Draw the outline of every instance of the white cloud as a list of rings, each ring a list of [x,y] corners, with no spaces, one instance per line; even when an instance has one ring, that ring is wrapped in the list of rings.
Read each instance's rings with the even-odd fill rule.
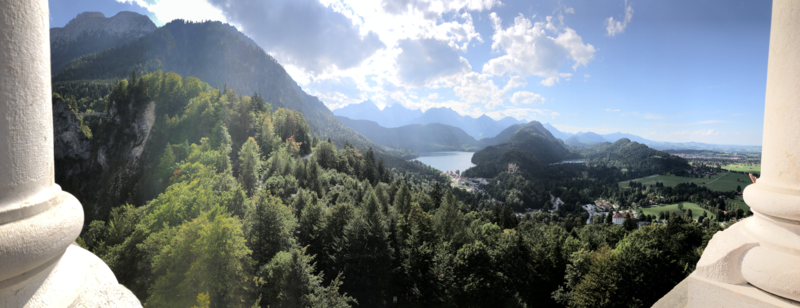
[[[648,113],[644,115],[645,120],[646,119],[663,119],[663,116],[658,114],[650,113]]]
[[[632,20],[633,12],[632,6],[627,4],[627,0],[625,2],[625,15],[624,19],[620,21],[616,20],[612,17],[607,18],[605,24],[608,37],[609,36],[614,36],[618,33],[623,33],[629,22]]]
[[[354,24],[349,17],[326,6],[315,0],[208,0],[222,11],[226,19],[241,26],[242,31],[247,34],[263,48],[274,56],[283,64],[292,64],[316,76],[327,70],[345,69],[357,66],[377,51],[386,47],[376,33],[371,31],[362,34],[360,26]],[[199,3],[204,1],[193,1]]]
[[[578,126],[559,124],[551,124],[559,130],[563,132],[573,133],[584,132],[592,132],[602,134],[618,132],[622,130],[620,127],[615,127],[604,125],[586,127],[588,126]]]
[[[347,77],[336,77],[332,78],[311,80],[304,90],[310,94],[316,96],[328,107],[332,110],[340,108],[353,103],[360,103],[367,99],[362,90],[358,86],[354,79]]]
[[[565,9],[565,13],[570,14],[575,14],[575,12],[574,8],[570,7]]]
[[[490,112],[485,114],[490,117],[498,120],[507,117],[512,117],[518,119],[522,119],[528,121],[534,120],[543,117],[546,119],[553,119],[561,114],[560,113],[547,109],[518,108],[508,108],[508,109]]]
[[[499,87],[486,75],[481,74],[474,72],[470,72],[463,75],[460,85],[454,87],[453,89],[456,95],[462,99],[465,102],[469,104],[476,103],[485,103],[491,98],[493,94],[500,91]]]
[[[514,93],[511,98],[511,102],[516,105],[536,105],[543,104],[545,99],[540,95],[532,92],[524,91],[520,91]]]
[[[461,76],[461,83],[453,88],[455,94],[465,102],[469,104],[480,103],[484,103],[487,109],[493,109],[503,104],[508,98],[508,93],[513,89],[527,85],[527,81],[523,78],[519,76],[513,76],[501,90],[490,78],[490,75],[475,73],[477,72],[470,72]]]
[[[574,30],[569,28],[559,29],[553,24],[551,15],[547,17],[545,22],[532,22],[521,14],[514,19],[514,24],[503,30],[501,19],[495,13],[491,13],[490,17],[492,21],[494,30],[492,49],[496,51],[504,51],[505,55],[489,60],[483,67],[483,72],[498,76],[506,74],[515,74],[524,77],[534,75],[544,78],[542,85],[551,86],[563,78],[569,78],[572,74],[558,73],[561,66],[569,60],[574,61],[572,68],[576,70],[578,66],[582,65],[586,66],[593,58],[596,50],[591,44],[584,44],[581,37]],[[558,34],[554,36],[548,35],[548,32]]]
[[[431,19],[440,18],[443,13],[451,11],[459,11],[464,10],[479,11],[488,10],[496,6],[502,6],[502,2],[498,0],[420,0],[382,0],[381,4],[384,10],[389,13],[397,15],[411,13],[409,14],[420,13],[427,19]]]
[[[160,24],[165,24],[176,19],[182,19],[195,22],[211,20],[226,22],[227,21],[222,11],[205,1],[189,0],[161,0],[154,3],[150,4],[144,0],[115,0],[120,3],[124,3],[135,4],[146,9],[154,15],[157,20],[156,22]]]
[[[614,109],[608,108],[604,110],[607,112],[618,112],[621,110],[619,109]]]
[[[688,135],[705,136],[716,135],[720,135],[720,133],[715,131],[714,129],[710,129],[708,130],[688,131],[678,131],[668,134],[671,135]]]
[[[437,93],[432,93],[427,96],[428,99],[433,100],[437,99],[439,96],[439,94]]]
[[[405,83],[413,86],[420,87],[427,85],[439,78],[452,76],[458,74],[466,73],[472,70],[467,60],[459,56],[458,52],[449,46],[446,41],[441,41],[434,39],[427,39],[413,40],[407,39],[399,42],[399,47],[403,50],[398,56],[396,62],[400,79]]]

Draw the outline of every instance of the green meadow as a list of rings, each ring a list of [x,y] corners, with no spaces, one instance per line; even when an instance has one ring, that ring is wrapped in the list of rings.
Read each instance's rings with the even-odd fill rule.
[[[700,186],[705,186],[712,190],[719,191],[728,191],[735,190],[739,185],[743,189],[748,185],[752,183],[748,175],[744,174],[728,172],[723,172],[709,178],[707,177],[698,178],[688,177],[681,177],[670,174],[666,175],[657,175],[633,180],[633,181],[642,183],[644,185],[655,185],[656,181],[671,187],[681,183],[694,183]],[[630,180],[619,182],[621,187],[628,187]]]
[[[655,206],[645,208],[641,208],[644,214],[649,215],[653,215],[658,217],[659,212],[664,211],[670,212],[674,212],[678,211],[678,203],[665,205]],[[690,209],[692,210],[692,215],[693,219],[697,219],[702,215],[704,211],[708,212],[708,218],[715,218],[715,215],[702,208],[697,205],[697,204],[689,202],[683,202],[683,211]]]
[[[722,167],[724,169],[734,171],[753,173],[760,173],[761,171],[761,164],[753,165],[735,164],[731,164],[726,166]]]

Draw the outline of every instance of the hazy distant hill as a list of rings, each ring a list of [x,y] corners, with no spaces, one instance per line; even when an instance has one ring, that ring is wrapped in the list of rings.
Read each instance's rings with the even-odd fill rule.
[[[474,118],[467,116],[463,116],[449,108],[432,108],[424,112],[417,110],[411,110],[406,108],[399,104],[395,104],[386,108],[381,110],[372,102],[368,100],[359,104],[353,104],[333,111],[334,115],[347,117],[351,119],[371,120],[376,122],[381,126],[389,128],[398,127],[411,124],[423,124],[438,123],[452,126],[460,128],[476,139],[493,137],[509,126],[525,122],[509,117],[499,120],[495,120],[485,115],[478,118]]]
[[[648,147],[647,145],[632,141],[626,138],[622,138],[613,143],[605,142],[583,147],[577,147],[572,149],[576,151],[584,158],[590,160],[591,164],[602,165],[623,169],[627,169],[627,175],[631,178],[667,172],[674,170],[682,170],[690,167],[685,159]]]
[[[396,148],[405,148],[421,152],[444,151],[475,151],[479,149],[479,142],[459,128],[438,123],[422,124],[415,124],[392,128],[386,128],[373,121],[365,120],[355,120],[340,116],[337,116],[340,122],[362,134],[372,141],[381,145]]]
[[[565,141],[565,144],[572,146],[581,146],[594,144],[609,141],[602,136],[591,132],[587,132],[585,133],[580,133],[576,134]]]
[[[86,54],[104,50],[111,47],[123,45],[153,32],[157,27],[148,17],[136,13],[123,11],[107,19],[102,12],[85,12],[78,15],[62,28],[50,28],[51,70],[54,74],[62,69],[72,60]]]
[[[473,163],[478,164],[499,158],[504,153],[513,150],[519,150],[532,153],[540,163],[551,163],[560,161],[567,157],[570,152],[561,140],[556,138],[540,123],[536,121],[531,121],[530,123],[523,125],[506,141],[497,145],[487,147],[475,153],[472,159]]]
[[[361,103],[348,105],[342,108],[332,111],[337,116],[341,116],[356,120],[368,120],[373,121],[384,127],[389,128],[398,127],[409,124],[413,120],[423,115],[422,110],[411,110],[406,108],[399,104],[388,106],[383,110],[379,109],[372,101],[368,100]]]
[[[543,126],[555,137],[561,139],[565,141],[574,135],[575,134],[564,132],[562,132],[553,126],[549,123],[544,123]]]
[[[573,134],[560,131],[548,123],[543,126],[557,138],[564,140],[565,144],[572,146],[586,146],[596,144],[602,142],[615,142],[623,138],[649,146],[651,148],[660,150],[673,149],[709,150],[720,151],[732,151],[755,152],[761,152],[761,146],[731,145],[710,144],[697,142],[684,142],[680,143],[649,140],[642,137],[627,133],[620,132],[607,134],[598,134],[590,132]]]

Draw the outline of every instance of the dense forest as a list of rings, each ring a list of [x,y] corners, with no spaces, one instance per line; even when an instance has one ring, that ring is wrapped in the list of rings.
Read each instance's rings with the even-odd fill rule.
[[[518,307],[643,307],[651,305],[692,272],[708,240],[718,230],[717,223],[706,227],[672,216],[669,224],[655,224],[634,230],[611,224],[585,225],[588,217],[573,208],[517,217],[509,207],[497,205],[485,196],[448,188],[446,179],[423,172],[387,167],[371,148],[360,149],[346,141],[340,146],[314,133],[302,112],[274,107],[258,94],[243,96],[228,88],[217,89],[199,80],[170,73],[157,72],[118,81],[104,101],[109,114],[94,123],[92,144],[110,147],[130,143],[135,134],[127,129],[152,108],[155,120],[140,159],[143,172],[127,192],[127,201],[108,207],[106,212],[87,207],[87,225],[78,242],[107,262],[120,282],[132,290],[147,307],[209,306],[214,307]],[[521,151],[507,151],[504,160],[517,154],[531,161],[521,173],[496,176],[501,185],[515,186],[517,196],[527,196],[529,187],[537,189],[532,198],[547,199],[547,192],[572,200],[604,193],[602,185],[623,177],[618,168],[578,164],[544,165]],[[126,165],[125,156],[106,151],[107,165]]]
[[[571,147],[571,149],[579,154],[593,165],[601,165],[626,169],[625,175],[627,179],[632,179],[655,174],[678,173],[690,168],[687,161],[681,157],[675,156],[665,152],[652,149],[645,145],[637,142],[631,142],[628,138],[623,138],[613,143],[604,142],[589,146],[577,147]]]
[[[541,163],[552,163],[557,162],[572,156],[570,151],[561,140],[556,138],[540,123],[535,120],[527,124],[512,126],[502,132],[494,138],[488,140],[485,142],[500,142],[495,145],[488,146],[474,154],[472,158],[472,162],[477,165],[486,162],[490,162],[499,158],[504,153],[515,150],[529,152]],[[513,131],[513,133],[505,140],[501,139]]]

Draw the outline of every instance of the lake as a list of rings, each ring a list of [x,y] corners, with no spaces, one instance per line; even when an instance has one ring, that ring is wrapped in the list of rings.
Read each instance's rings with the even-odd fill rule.
[[[470,162],[474,152],[445,151],[443,152],[423,152],[419,153],[420,156],[414,159],[439,170],[444,171],[448,170],[453,171],[459,170],[463,172],[465,170],[476,165]]]

